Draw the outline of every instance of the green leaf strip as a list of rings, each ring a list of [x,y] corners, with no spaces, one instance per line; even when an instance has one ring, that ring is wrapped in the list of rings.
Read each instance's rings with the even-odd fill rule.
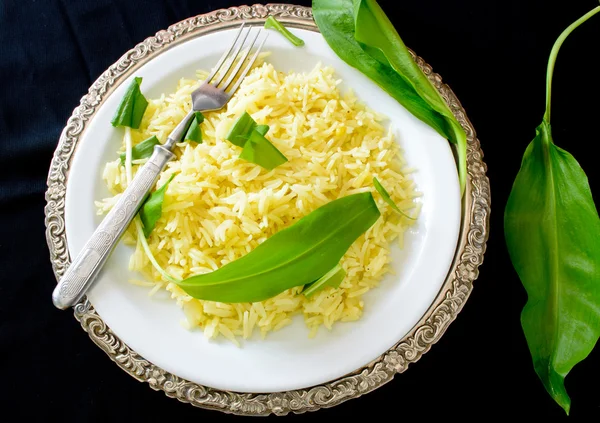
[[[264,26],[267,29],[274,29],[280,33],[294,45],[298,47],[304,45],[304,41],[298,37],[293,34],[278,21],[273,16],[269,16],[266,20]]]
[[[137,160],[146,158],[150,157],[153,153],[155,146],[161,144],[155,135],[141,142],[132,148],[131,152],[132,160]],[[120,159],[122,164],[125,164],[126,156],[126,152],[120,154]]]
[[[142,77],[135,77],[127,89],[110,123],[115,127],[129,127],[134,129],[138,129],[142,120],[145,111],[148,105],[148,102],[140,90],[140,85],[142,81]]]
[[[417,220],[410,216],[398,208],[398,207],[391,198],[388,192],[381,184],[376,177],[373,177],[373,183],[376,189],[382,197],[387,204],[396,212],[401,215],[407,218],[413,220]]]
[[[146,255],[151,263],[160,274],[167,280],[173,282],[177,282],[177,280],[171,276],[159,265],[151,251],[144,234],[141,221],[138,212],[138,214],[134,219],[134,224],[136,228],[138,239],[142,246]],[[129,185],[133,179],[131,158],[132,154],[131,131],[130,127],[126,127],[124,139],[126,148],[125,156],[126,156],[125,164],[127,184]],[[127,156],[129,156],[129,160],[127,160]]]
[[[250,137],[244,146],[243,150],[239,157],[245,160],[256,164],[268,170],[271,170],[288,161],[286,157],[269,141],[256,129],[251,132]]]
[[[194,117],[188,129],[184,138],[184,141],[192,141],[198,143],[202,143],[203,140],[200,125],[205,119],[203,113],[196,111],[198,112],[194,112]]]
[[[270,129],[268,125],[257,125],[255,128],[256,131],[263,136],[264,136],[268,133],[269,129]]]
[[[226,139],[236,146],[240,147],[244,147],[253,130],[255,129],[257,125],[252,116],[245,111],[237,120],[231,128],[227,135],[226,134]]]
[[[344,279],[346,275],[345,271],[339,263],[332,269],[327,273],[316,281],[308,285],[306,285],[302,293],[308,298],[309,298],[326,287],[338,288]]]
[[[139,214],[144,227],[144,236],[147,238],[155,227],[158,220],[162,214],[162,207],[166,190],[170,182],[171,182],[175,175],[173,173],[166,183],[149,195],[149,196],[141,208]]]

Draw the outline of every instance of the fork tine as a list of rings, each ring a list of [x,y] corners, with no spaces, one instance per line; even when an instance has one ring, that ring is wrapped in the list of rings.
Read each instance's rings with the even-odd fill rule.
[[[228,64],[225,70],[221,75],[213,84],[216,87],[222,82],[225,77],[232,67],[235,62],[235,60],[239,54],[245,43],[251,30],[251,26],[246,32],[246,33],[241,42],[237,47],[234,52],[231,56],[231,60]]]
[[[237,81],[233,87],[228,93],[229,95],[233,95],[240,85],[252,67],[268,37],[269,34],[267,33],[258,47],[256,51],[250,60],[248,64],[239,77]]]
[[[231,84],[234,80],[237,74],[246,60],[261,32],[262,27],[256,34],[245,53],[243,55],[234,69],[231,73],[229,77],[222,87],[223,90],[226,90]]]
[[[214,77],[217,73],[236,44],[241,34],[245,24],[245,22],[243,22],[240,27],[236,35],[234,40],[224,54],[222,55],[214,69],[208,77],[206,78],[205,83],[209,83]]]

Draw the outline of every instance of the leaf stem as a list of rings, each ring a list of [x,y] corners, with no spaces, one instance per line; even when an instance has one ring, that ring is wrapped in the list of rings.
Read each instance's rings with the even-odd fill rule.
[[[131,127],[125,127],[125,134],[124,138],[125,144],[125,165],[127,185],[128,187],[131,183],[132,179],[132,150]]]
[[[278,21],[272,16],[269,16],[265,22],[264,27],[268,29],[273,28],[279,32],[294,45],[298,47],[302,46],[305,44],[303,40],[293,34]]]
[[[139,216],[135,216],[135,224],[138,238],[140,239],[140,242],[149,260],[156,270],[166,279],[171,282],[179,284],[180,280],[174,278],[165,271],[160,265],[155,258],[148,244],[145,236],[143,230],[142,225],[140,221]]]
[[[148,244],[138,215],[134,217],[137,235],[148,258],[151,263],[160,274],[166,279],[177,284],[179,281],[171,276],[162,268],[153,255]],[[125,153],[125,165],[127,185],[129,186],[133,178],[132,171],[132,149],[131,128],[125,126],[125,134],[124,138],[126,150]]]
[[[547,71],[546,104],[546,110],[544,116],[544,120],[549,123],[551,114],[551,89],[554,67],[558,53],[564,41],[573,31],[583,23],[596,14],[600,12],[600,5],[590,11],[566,28],[557,39],[551,51]]]

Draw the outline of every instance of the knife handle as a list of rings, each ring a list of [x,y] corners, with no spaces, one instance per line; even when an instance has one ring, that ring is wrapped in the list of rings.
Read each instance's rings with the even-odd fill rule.
[[[52,298],[55,306],[61,310],[75,305],[85,294],[92,285],[104,263],[131,222],[168,161],[175,155],[161,144],[154,148],[153,154],[137,173],[118,201],[102,221],[98,227],[68,268],[53,292]]]

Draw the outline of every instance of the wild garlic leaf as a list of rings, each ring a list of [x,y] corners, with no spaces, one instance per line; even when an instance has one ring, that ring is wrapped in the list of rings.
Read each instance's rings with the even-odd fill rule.
[[[371,193],[360,193],[347,196],[330,202],[310,213],[291,226],[276,233],[246,255],[212,272],[191,277],[177,284],[193,298],[230,303],[261,301],[272,297],[290,288],[307,284],[319,279],[337,265],[342,257],[355,240],[371,227],[380,215]]]
[[[145,111],[148,105],[148,102],[140,90],[140,85],[142,81],[142,77],[135,77],[127,89],[119,105],[111,122],[112,126],[116,127],[123,126],[138,129],[142,120]]]
[[[184,141],[192,141],[198,143],[202,143],[203,139],[202,138],[202,133],[200,125],[204,120],[204,116],[201,112],[197,111],[198,112],[194,112],[194,117],[188,129],[184,138]]]
[[[302,293],[308,298],[309,298],[316,293],[327,287],[339,288],[346,275],[346,273],[339,263],[336,266],[323,276],[316,281],[310,284],[306,285]]]
[[[549,123],[544,121],[537,129],[537,135],[527,149],[507,204],[505,214],[505,237],[512,262],[528,294],[528,300],[521,316],[521,322],[532,356],[535,369],[551,396],[568,412],[571,403],[564,386],[564,378],[571,369],[591,352],[600,335],[600,223],[586,175],[572,155],[553,144]]]
[[[236,121],[225,138],[235,145],[243,148],[242,152],[239,157],[245,160],[259,165],[267,170],[271,170],[280,165],[288,161],[286,157],[268,140],[264,137],[269,129],[269,125],[257,125],[253,118],[245,111]]]
[[[226,136],[226,139],[236,146],[243,147],[253,131],[257,125],[252,116],[245,111],[236,121]]]
[[[266,20],[264,26],[267,29],[275,29],[280,33],[294,45],[298,47],[304,45],[304,41],[298,37],[293,34],[278,21],[273,16],[269,16]]]
[[[586,175],[573,156],[553,143],[550,122],[550,106],[552,74],[557,54],[564,40],[575,28],[600,11],[598,6],[566,29],[554,45],[550,57],[547,76],[547,106],[543,121],[537,129],[536,136],[526,150],[506,206],[504,217],[504,232],[511,260],[527,292],[528,299],[521,315],[521,323],[531,354],[535,370],[550,395],[569,414],[571,402],[564,385],[564,379],[573,367],[588,356],[600,338],[600,221]]]
[[[245,160],[256,164],[268,170],[271,170],[288,161],[286,157],[267,139],[254,128],[239,157]]]
[[[263,136],[264,136],[268,133],[269,129],[270,129],[268,125],[257,125],[255,128],[256,131]]]
[[[162,276],[166,280],[173,282],[177,281],[165,271],[156,260],[150,248],[146,239],[139,214],[134,217],[133,225],[135,226],[138,235],[138,239],[149,261]],[[133,178],[132,171],[132,165],[131,161],[127,162],[127,150],[129,153],[129,160],[131,160],[133,148],[131,146],[131,132],[130,128],[125,128],[125,141],[126,153],[123,154],[125,163],[126,180],[128,185],[130,184]],[[153,138],[158,143],[157,137],[152,137],[144,142],[149,141]]]
[[[155,146],[161,144],[156,136],[152,136],[133,147],[131,151],[132,153],[132,160],[137,160],[150,157],[153,153]],[[125,164],[126,157],[126,153],[121,153],[120,156],[121,163]]]
[[[415,116],[430,126],[456,146],[458,158],[458,170],[460,186],[463,193],[466,185],[466,134],[436,89],[414,62],[408,50],[385,14],[374,0],[313,0],[313,15],[321,33],[334,52],[343,60],[360,71],[376,83]]]
[[[157,222],[162,214],[162,207],[166,190],[170,182],[171,182],[175,175],[171,175],[167,182],[155,191],[151,193],[141,208],[139,213],[143,226],[143,231],[146,238],[149,236],[155,227]]]
[[[373,179],[373,183],[376,189],[382,197],[387,204],[395,211],[399,214],[411,220],[415,220],[415,218],[411,217],[401,210],[398,207],[391,198],[388,192],[381,184],[375,176]]]

